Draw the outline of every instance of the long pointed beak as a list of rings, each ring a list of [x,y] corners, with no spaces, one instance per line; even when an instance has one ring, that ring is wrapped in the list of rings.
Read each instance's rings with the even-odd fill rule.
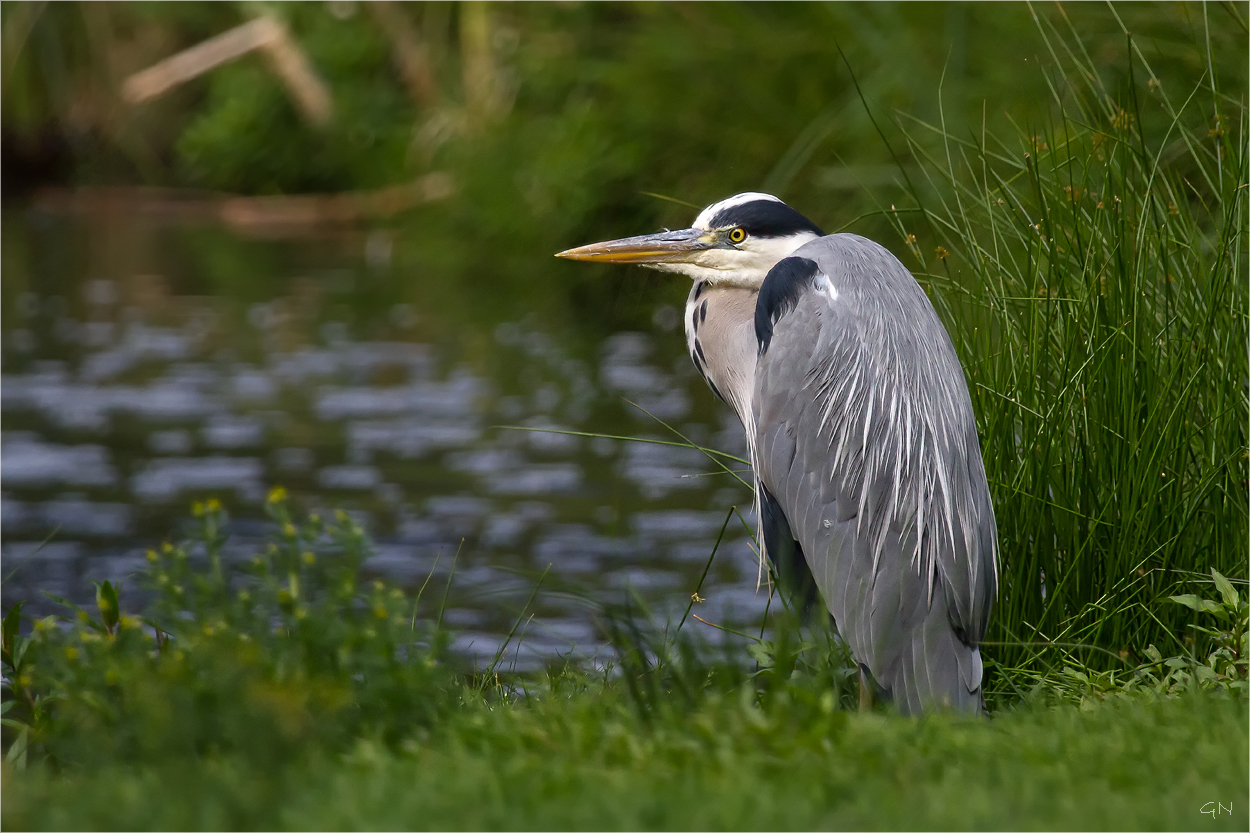
[[[591,244],[556,253],[557,257],[581,261],[623,263],[652,263],[679,262],[687,260],[694,254],[714,247],[718,244],[712,233],[705,230],[692,228],[678,231],[670,231]]]

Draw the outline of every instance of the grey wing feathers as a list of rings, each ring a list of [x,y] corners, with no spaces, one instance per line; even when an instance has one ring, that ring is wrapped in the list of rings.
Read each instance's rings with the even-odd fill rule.
[[[776,295],[780,280],[797,282],[770,320],[767,348],[762,338],[752,402],[751,444],[757,479],[781,507],[839,630],[853,652],[905,712],[917,712],[937,702],[967,710],[979,709],[982,669],[977,643],[982,639],[997,585],[995,525],[968,393],[954,348],[922,289],[896,259],[879,245],[854,235],[832,235],[807,244],[794,254],[811,264],[807,273],[777,264],[761,291],[761,305]]]

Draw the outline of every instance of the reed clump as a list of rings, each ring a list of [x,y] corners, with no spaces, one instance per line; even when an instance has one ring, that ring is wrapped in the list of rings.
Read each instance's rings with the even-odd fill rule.
[[[1068,661],[1105,670],[1134,666],[1159,653],[1207,655],[1216,645],[1191,626],[1200,612],[1158,601],[1202,584],[1215,596],[1213,570],[1243,583],[1247,572],[1247,379],[1247,118],[1245,90],[1225,91],[1208,72],[1190,88],[1166,87],[1127,31],[1128,66],[1109,68],[1094,62],[1074,32],[1043,16],[1037,24],[1050,60],[1045,70],[1051,97],[1048,117],[1005,134],[950,132],[943,123],[906,125],[907,149],[920,173],[908,175],[909,207],[890,212],[964,359],[994,498],[1001,541],[1001,589],[988,639],[995,664],[1037,678]],[[1013,683],[1009,674],[995,678],[995,692],[1007,695]]]

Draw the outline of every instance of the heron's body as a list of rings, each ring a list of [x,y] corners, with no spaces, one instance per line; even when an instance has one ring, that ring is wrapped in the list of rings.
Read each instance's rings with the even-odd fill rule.
[[[708,208],[694,224],[706,248],[744,250],[752,237],[765,240],[742,257],[726,252],[649,264],[695,277],[684,319],[692,359],[712,390],[735,410],[745,429],[753,463],[763,545],[781,577],[797,587],[812,581],[856,660],[900,710],[915,714],[937,705],[969,712],[982,708],[979,647],[996,591],[996,529],[969,396],[958,357],[928,298],[907,270],[884,247],[852,234],[818,236],[818,229],[774,198],[751,193]],[[647,241],[652,258],[658,236],[602,245],[635,248]],[[732,234],[737,245],[727,247],[716,237]],[[798,216],[784,221],[779,206]]]

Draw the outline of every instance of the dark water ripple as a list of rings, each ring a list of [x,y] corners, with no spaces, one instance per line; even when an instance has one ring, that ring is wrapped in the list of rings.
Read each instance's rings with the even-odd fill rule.
[[[52,610],[40,590],[87,601],[86,578],[123,580],[144,567],[144,550],[179,531],[192,499],[218,495],[232,512],[227,558],[246,559],[271,531],[262,511],[267,490],[282,483],[304,510],[346,508],[377,541],[366,569],[410,588],[456,574],[445,621],[456,630],[455,649],[490,660],[548,564],[551,571],[507,659],[525,668],[559,657],[606,656],[599,628],[605,605],[641,598],[660,622],[683,611],[731,505],[750,506],[745,490],[695,449],[543,432],[549,430],[639,435],[672,440],[657,418],[714,447],[742,454],[741,429],[691,375],[670,307],[658,309],[652,332],[603,332],[589,344],[556,324],[543,331],[528,318],[478,324],[463,333],[476,352],[443,338],[424,338],[420,324],[447,314],[432,300],[360,301],[369,273],[359,241],[338,241],[315,267],[299,260],[300,243],[266,243],[272,291],[263,301],[187,288],[207,268],[204,248],[168,246],[178,229],[155,231],[112,218],[110,230],[133,244],[125,255],[105,259],[89,229],[44,220],[45,226],[7,222],[6,248],[16,239],[26,257],[6,262],[3,301],[3,374],[0,378],[0,521],[4,603],[26,598],[33,614]],[[707,620],[757,621],[767,597],[756,589],[757,566],[742,523],[732,519],[698,610]],[[47,251],[52,241],[80,250],[79,267],[67,267]],[[259,243],[218,236],[215,247],[252,252]],[[148,272],[153,249],[163,250],[161,275]]]

